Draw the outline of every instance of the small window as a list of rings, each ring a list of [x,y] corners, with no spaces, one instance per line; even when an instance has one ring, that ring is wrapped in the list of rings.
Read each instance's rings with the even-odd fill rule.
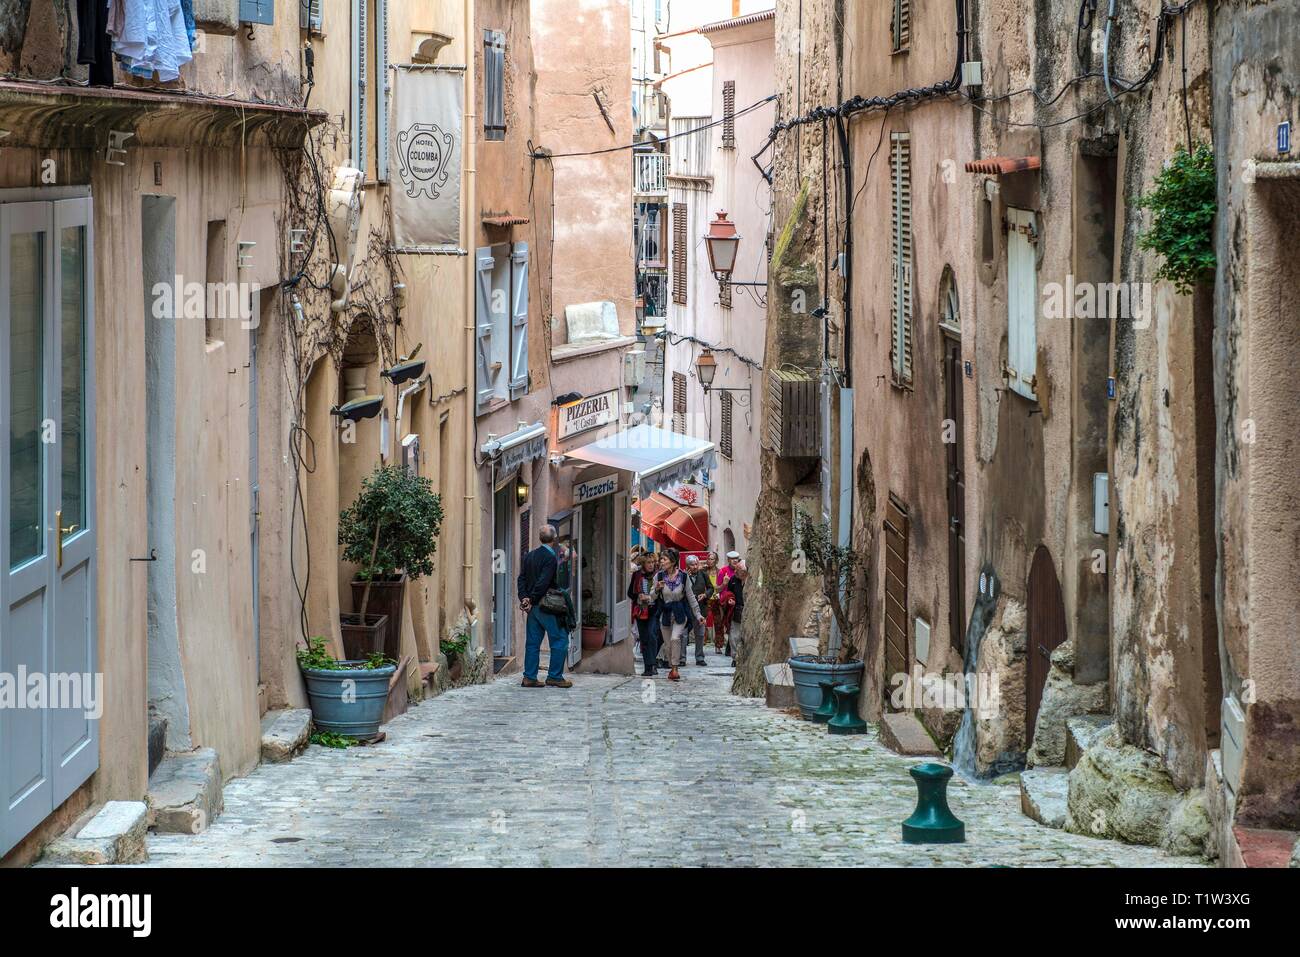
[[[505,49],[505,36],[503,32],[487,30],[484,35],[484,139],[499,141],[505,139],[504,67]]]
[[[723,122],[722,143],[722,149],[735,149],[735,81],[728,80],[723,83],[722,94]]]
[[[223,341],[222,318],[232,318],[235,313],[225,314],[226,295],[225,268],[227,225],[225,220],[214,220],[207,223],[205,294],[205,331],[207,342],[214,343]]]
[[[733,425],[732,392],[720,392],[721,419],[719,445],[719,451],[726,458],[730,460],[733,456],[733,444],[732,433]]]
[[[686,430],[687,401],[686,392],[686,376],[680,372],[673,372],[672,377],[672,431],[684,434]]]
[[[961,333],[961,321],[957,286],[951,266],[945,266],[941,280],[939,294],[939,324],[943,332],[953,336],[960,337]]]
[[[910,0],[893,0],[893,9],[891,26],[892,52],[897,53],[906,52],[910,46]]]
[[[1007,207],[1007,287],[1008,321],[1007,356],[1004,372],[1009,389],[1032,401],[1036,400],[1036,364],[1037,358],[1036,317],[1038,302],[1035,244],[1037,237],[1034,211]]]

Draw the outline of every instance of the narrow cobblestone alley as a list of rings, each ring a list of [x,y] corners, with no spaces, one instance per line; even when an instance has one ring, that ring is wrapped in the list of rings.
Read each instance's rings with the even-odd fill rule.
[[[1149,849],[1071,835],[1040,826],[1020,814],[1018,788],[952,783],[951,807],[967,824],[968,844],[950,846],[906,846],[899,839],[899,824],[912,811],[916,792],[905,769],[913,762],[884,750],[873,735],[832,738],[821,728],[729,694],[728,659],[711,656],[708,670],[688,666],[681,684],[624,677],[577,676],[571,691],[523,689],[516,678],[451,691],[393,720],[382,745],[341,751],[314,746],[292,763],[264,765],[225,787],[225,812],[199,836],[162,835],[149,837],[150,864],[186,866],[299,865],[506,865],[521,866],[658,865],[1012,865],[1141,866],[1197,863]]]

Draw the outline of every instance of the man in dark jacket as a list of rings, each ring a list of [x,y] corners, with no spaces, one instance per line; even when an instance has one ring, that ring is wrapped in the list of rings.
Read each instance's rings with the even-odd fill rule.
[[[686,570],[702,616],[706,616],[708,604],[716,597],[716,589],[706,570],[695,555],[689,555],[686,560]],[[705,666],[704,644],[705,618],[701,617],[695,624],[695,649],[696,665]],[[685,642],[683,642],[681,665],[685,665]]]
[[[548,591],[554,584],[559,566],[558,552],[555,543],[557,533],[553,525],[542,525],[539,534],[540,546],[525,555],[517,582],[518,595],[521,609],[527,614],[523,686],[533,688],[546,686],[569,688],[573,683],[563,677],[569,641],[560,619],[566,616],[566,611],[548,611],[543,605]],[[541,644],[543,636],[547,637],[550,662],[545,685],[537,680]]]

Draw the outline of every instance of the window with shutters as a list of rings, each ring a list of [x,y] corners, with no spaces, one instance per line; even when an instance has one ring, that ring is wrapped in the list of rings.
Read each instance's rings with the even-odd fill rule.
[[[687,234],[687,208],[685,203],[674,203],[672,210],[672,296],[674,304],[687,305],[687,253],[688,249]]]
[[[723,83],[722,94],[723,123],[722,128],[722,149],[735,149],[735,81],[728,80]]]
[[[913,377],[913,299],[912,276],[912,203],[910,176],[910,139],[908,133],[891,133],[891,253],[892,263],[891,346],[890,350],[892,379],[895,385],[911,386]]]
[[[482,415],[506,401],[517,399],[527,394],[530,382],[528,362],[529,278],[529,247],[525,242],[478,248],[476,255],[475,308],[476,312],[476,413]]]
[[[376,179],[381,182],[389,182],[389,128],[391,93],[391,78],[389,68],[389,49],[388,44],[389,22],[389,0],[373,0],[375,20],[373,38],[375,68],[373,77],[376,96],[375,112],[376,118],[375,136],[376,148]]]
[[[299,0],[300,16],[300,29],[319,35],[323,30],[322,7],[324,0]]]
[[[712,116],[696,116],[692,117],[673,117],[671,121],[671,137],[669,145],[672,175],[690,177],[710,177],[712,169],[712,137],[714,120]]]
[[[728,279],[719,280],[719,303],[720,307],[728,309],[732,308],[732,286]]]
[[[905,52],[910,48],[910,0],[892,0],[893,6],[891,26],[892,52],[896,53]]]
[[[733,426],[732,392],[720,392],[720,427],[719,450],[724,457],[730,460],[733,456],[732,432]]]
[[[275,0],[239,0],[239,21],[246,23],[252,23],[270,25],[274,23],[274,10]]]
[[[1008,207],[1006,211],[1006,230],[1008,323],[1007,356],[1004,372],[1009,388],[1027,399],[1036,400],[1036,371],[1037,349],[1035,317],[1037,302],[1036,254],[1035,245],[1037,236],[1034,212]]]
[[[484,139],[489,140],[504,141],[506,128],[505,115],[504,72],[505,62],[505,34],[499,31],[484,30],[484,60],[483,64],[484,80]]]
[[[672,431],[684,434],[686,430],[687,403],[686,390],[687,383],[685,374],[675,371],[672,375]]]
[[[524,559],[530,549],[531,533],[531,508],[520,511],[519,516],[519,544],[521,568]]]
[[[889,496],[883,527],[884,569],[884,587],[885,599],[883,611],[885,684],[890,687],[892,676],[906,673],[908,669],[908,620],[909,516],[907,506],[891,492]]]

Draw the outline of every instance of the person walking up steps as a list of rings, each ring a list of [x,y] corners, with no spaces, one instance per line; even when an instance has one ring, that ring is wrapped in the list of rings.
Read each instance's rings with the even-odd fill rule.
[[[660,570],[656,577],[656,592],[663,605],[660,621],[661,632],[666,650],[666,658],[670,665],[669,680],[680,680],[678,664],[683,635],[694,629],[702,616],[688,577],[678,566],[676,552],[668,551],[660,555]]]
[[[566,594],[554,586],[559,564],[558,550],[555,544],[557,533],[554,526],[546,524],[539,531],[540,546],[525,555],[517,582],[518,596],[521,608],[527,615],[523,687],[537,688],[546,686],[564,688],[571,688],[573,683],[562,676],[570,642],[562,624],[570,612]],[[537,680],[541,643],[544,635],[547,639],[550,662],[545,684]]]

